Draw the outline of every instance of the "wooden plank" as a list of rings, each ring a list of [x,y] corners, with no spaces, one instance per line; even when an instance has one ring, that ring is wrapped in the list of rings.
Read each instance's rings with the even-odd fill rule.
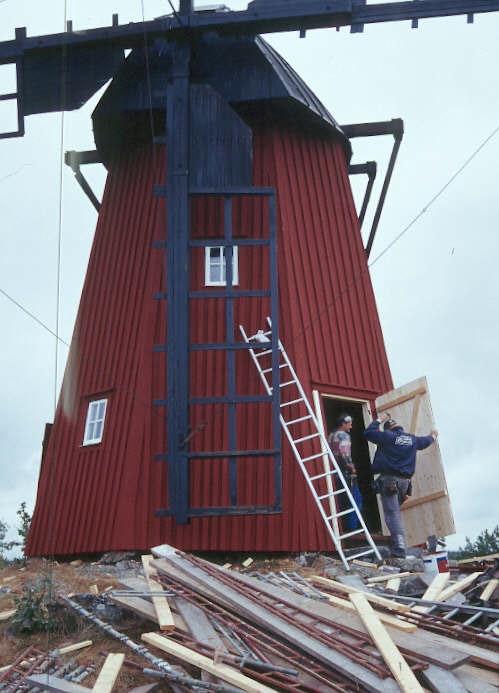
[[[497,687],[498,683],[498,676],[497,672],[491,671],[487,669],[469,664],[464,664],[454,671],[458,673],[464,672],[473,677],[485,682],[493,685]]]
[[[386,589],[391,590],[395,592],[398,592],[401,582],[401,578],[394,577],[387,581],[386,585]]]
[[[418,452],[415,473],[412,479],[412,497],[401,507],[405,529],[407,546],[413,546],[424,543],[429,535],[447,536],[456,532],[438,440],[428,448]],[[376,402],[378,411],[389,410],[392,417],[409,432],[413,421],[416,398],[420,397],[419,409],[416,426],[412,432],[417,435],[428,435],[429,431],[435,428],[427,383],[425,378],[420,378],[378,398]],[[385,523],[382,532],[389,534]],[[433,495],[439,493],[438,497]]]
[[[464,667],[460,667],[453,672],[459,681],[469,693],[498,693],[498,685],[483,680],[483,679],[471,674],[466,671],[463,671]],[[498,679],[496,674],[495,680],[497,683]]]
[[[216,650],[227,651],[224,643],[202,609],[191,602],[180,597],[175,599],[175,603],[178,610],[191,634],[198,642],[208,645]]]
[[[16,613],[16,609],[14,608],[15,609],[11,609],[0,612],[0,623],[9,619]]]
[[[467,690],[459,679],[454,673],[441,668],[435,665],[429,665],[426,669],[421,672],[423,678],[429,689],[435,693],[467,693]]]
[[[376,411],[379,413],[395,407],[421,396],[422,395],[426,394],[427,390],[426,386],[423,385],[419,387],[401,395],[397,397],[388,400],[380,404],[376,403]]]
[[[487,666],[496,666],[499,659],[497,654],[480,647],[472,645],[420,629],[417,632],[417,637],[412,633],[407,633],[396,629],[389,625],[385,624],[390,635],[399,648],[409,653],[413,653],[427,661],[444,667],[450,670],[467,662],[471,656],[476,657]],[[233,576],[236,580],[267,594],[283,599],[308,613],[313,617],[330,620],[332,624],[344,625],[363,633],[367,632],[356,612],[350,612],[332,604],[303,597],[283,587],[279,587],[239,573]],[[192,581],[193,588],[196,583]]]
[[[382,622],[404,632],[413,633],[418,629],[416,624],[401,620],[396,617],[383,613],[377,613],[377,615]],[[350,611],[355,611],[355,607],[347,600],[327,594],[328,601],[333,604],[343,609]],[[358,592],[350,592],[349,597],[354,594],[361,594],[367,597],[367,595],[360,591]]]
[[[90,646],[94,643],[92,640],[86,640],[82,641],[58,648],[56,651],[58,655],[62,655],[70,653]]]
[[[425,592],[421,598],[430,601],[436,601],[450,578],[450,572],[445,573],[439,573],[435,576]],[[420,613],[426,613],[431,607],[420,605],[413,607],[413,611]]]
[[[92,690],[95,693],[110,693],[114,686],[118,677],[125,658],[125,655],[121,653],[109,653],[99,673]]]
[[[464,564],[483,561],[492,561],[498,558],[499,558],[499,553],[494,553],[492,554],[484,555],[477,557],[473,557],[459,560],[458,563],[459,565]]]
[[[417,428],[417,424],[418,418],[421,402],[421,393],[416,396],[414,402],[413,411],[411,419],[410,427],[409,428],[409,432],[414,434]]]
[[[483,572],[474,572],[462,579],[451,585],[445,589],[440,593],[438,601],[445,601],[459,592],[460,592],[474,582],[477,577],[483,574]]]
[[[248,677],[225,663],[219,663],[215,664],[211,659],[192,650],[162,635],[155,633],[145,633],[140,636],[143,641],[179,659],[205,671],[235,686],[248,693],[275,693],[275,689],[269,687]]]
[[[352,592],[362,592],[370,602],[386,607],[388,609],[402,613],[408,613],[412,610],[408,604],[401,604],[399,603],[379,595],[373,594],[364,590],[349,584],[345,584],[326,578],[319,576],[313,576],[308,579],[317,584],[333,588],[348,594]]]
[[[404,693],[423,693],[423,689],[417,680],[413,672],[405,660],[382,624],[379,618],[363,594],[359,592],[354,592],[349,595],[350,600],[358,613],[370,635],[395,679]]]
[[[370,584],[386,581],[395,578],[401,578],[410,576],[415,574],[408,571],[397,573],[396,574],[392,573],[387,573],[383,575],[372,577],[367,579],[367,583]]]
[[[159,625],[161,630],[166,631],[174,630],[175,626],[175,622],[166,597],[156,596],[152,596],[152,602],[156,611]],[[153,556],[149,555],[142,555],[142,561],[145,577],[147,581],[150,592],[163,592],[163,587],[155,578],[157,575],[156,570],[150,565],[153,560]]]
[[[32,674],[26,678],[27,682],[37,685],[43,690],[55,691],[62,693],[89,693],[93,690],[80,685],[52,675],[44,674]]]
[[[126,596],[111,594],[110,599],[117,604],[122,607],[129,610],[143,618],[153,621],[154,623],[158,623],[158,618],[156,610],[152,603],[140,597]]]
[[[395,682],[381,678],[340,652],[317,640],[299,627],[268,611],[258,600],[258,592],[265,591],[281,593],[281,589],[245,575],[231,572],[236,579],[255,588],[255,596],[251,599],[217,580],[181,557],[182,556],[164,551],[169,558],[155,561],[155,566],[166,573],[173,567],[172,575],[180,582],[220,604],[225,605],[233,612],[242,615],[253,623],[263,627],[283,639],[288,643],[320,661],[324,664],[338,670],[349,679],[360,684],[366,689],[375,693],[379,691],[396,691]],[[315,600],[307,600],[321,609],[322,603]],[[282,589],[283,593],[300,598],[292,592]],[[153,551],[158,554],[161,547],[156,547]]]
[[[486,586],[482,592],[479,598],[484,601],[488,601],[494,592],[497,587],[499,583],[499,579],[491,579]]]
[[[418,497],[419,498],[410,498],[403,503],[401,507],[402,510],[406,510],[427,503],[446,497],[448,495],[446,490],[440,490],[433,493]]]

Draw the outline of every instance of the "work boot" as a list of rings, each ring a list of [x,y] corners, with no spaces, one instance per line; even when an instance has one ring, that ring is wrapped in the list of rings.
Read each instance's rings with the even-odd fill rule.
[[[403,534],[392,536],[391,556],[397,558],[401,558],[406,559],[406,547],[405,538]]]

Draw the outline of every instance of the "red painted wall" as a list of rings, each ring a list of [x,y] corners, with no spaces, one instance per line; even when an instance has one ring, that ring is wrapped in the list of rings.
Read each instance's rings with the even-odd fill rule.
[[[165,341],[165,302],[153,300],[155,292],[165,290],[162,252],[152,248],[152,240],[163,238],[166,216],[165,203],[152,195],[153,184],[163,181],[164,152],[158,148],[132,152],[110,167],[56,417],[43,455],[36,506],[27,548],[28,555],[81,553],[126,549],[144,549],[165,541],[187,550],[289,551],[328,550],[332,548],[287,441],[283,440],[283,513],[275,515],[197,518],[182,527],[169,518],[156,518],[153,511],[167,505],[166,464],[153,460],[153,455],[166,449],[164,410],[152,407],[153,399],[166,397],[165,354],[153,353],[153,344]],[[278,243],[281,338],[306,389],[372,399],[393,387],[347,173],[347,164],[341,143],[318,135],[268,128],[254,132],[254,184],[274,186],[278,194]],[[228,505],[228,463],[204,460],[191,462],[191,505]],[[267,458],[239,461],[238,491],[240,504],[270,504],[273,498],[273,469]],[[192,406],[191,427],[206,423],[190,442],[193,450],[215,450],[227,447],[227,416],[222,405]],[[190,356],[191,397],[224,394],[224,353],[195,352]],[[215,299],[190,300],[191,342],[224,341],[224,301]],[[269,405],[245,405],[238,415],[238,448],[271,447]],[[267,236],[264,201],[247,198],[234,203],[234,236]],[[261,248],[239,248],[239,288],[268,288],[267,252]],[[219,200],[198,198],[192,205],[192,237],[223,237],[222,209]],[[88,401],[101,395],[109,398],[103,441],[100,445],[81,446]],[[243,323],[250,334],[260,328],[269,311],[267,298],[237,300],[236,324]],[[262,394],[262,387],[246,353],[237,353],[237,385],[239,393]],[[204,249],[191,250],[191,289],[204,288]]]

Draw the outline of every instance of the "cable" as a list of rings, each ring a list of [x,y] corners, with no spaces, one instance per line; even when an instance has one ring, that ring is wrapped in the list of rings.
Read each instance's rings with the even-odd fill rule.
[[[7,292],[0,288],[0,293],[3,295],[44,329],[57,339],[68,347],[69,347],[69,344],[58,336],[57,333],[52,330],[44,323],[31,312],[10,295]]]
[[[144,42],[144,51],[146,70],[146,79],[149,103],[149,115],[151,134],[151,139],[153,144],[155,135],[154,130],[153,105],[152,104],[152,95],[151,78],[150,69],[149,50],[147,38],[147,33],[145,27],[145,13],[144,0],[141,0],[142,19],[144,31],[143,30]]]
[[[33,165],[30,163],[28,164],[24,164],[16,170],[15,171],[8,174],[1,178],[0,179],[0,183],[16,175],[21,172],[24,168]]]

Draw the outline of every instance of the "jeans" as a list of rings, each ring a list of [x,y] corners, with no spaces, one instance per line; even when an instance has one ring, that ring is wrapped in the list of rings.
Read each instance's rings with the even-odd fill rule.
[[[386,475],[380,475],[381,489],[381,497],[385,520],[390,533],[391,551],[392,555],[396,557],[405,558],[406,554],[406,546],[404,526],[401,514],[400,507],[406,497],[410,479]]]

